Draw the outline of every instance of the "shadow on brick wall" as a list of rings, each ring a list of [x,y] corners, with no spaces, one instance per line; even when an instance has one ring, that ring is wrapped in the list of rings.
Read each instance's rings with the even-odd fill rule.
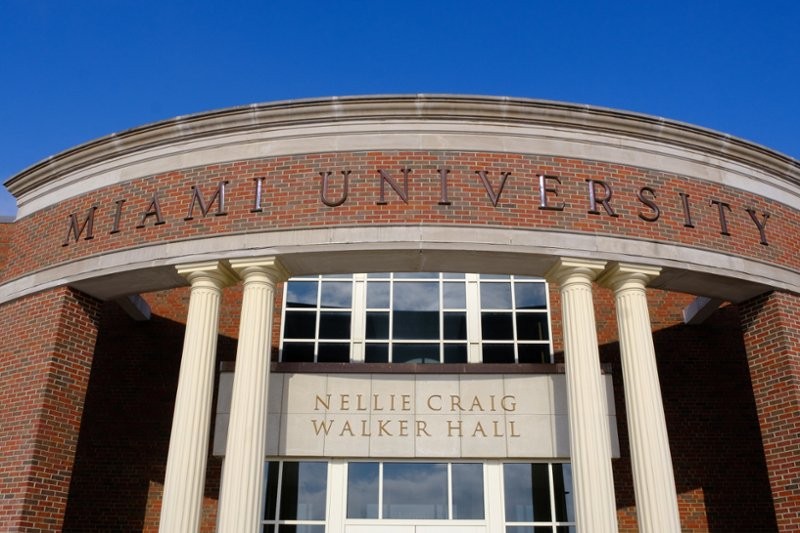
[[[720,309],[701,326],[678,325],[662,329],[654,334],[657,362],[679,500],[683,532],[707,531],[712,533],[749,532],[776,532],[777,528],[756,410],[739,322],[739,313],[734,305]],[[618,342],[601,346],[601,361],[612,363],[622,458],[613,462],[621,531],[637,531],[622,377]]]
[[[105,304],[88,388],[65,520],[64,531],[145,531],[157,526],[160,493],[163,482],[185,325],[157,316],[143,322],[134,322],[113,303]],[[210,458],[206,485],[206,497],[216,501],[218,491],[220,466],[218,459]],[[218,351],[220,360],[232,360],[235,355],[235,339],[219,336]],[[204,509],[204,521],[213,524],[215,509]]]

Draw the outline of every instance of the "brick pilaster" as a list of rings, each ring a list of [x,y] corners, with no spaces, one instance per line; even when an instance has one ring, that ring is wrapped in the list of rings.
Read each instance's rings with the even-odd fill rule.
[[[800,532],[800,296],[775,292],[752,299],[740,306],[744,336],[769,477],[778,526],[781,532]]]
[[[0,531],[19,532],[58,531],[62,528],[72,470],[98,326],[99,302],[65,286],[0,305],[0,330],[3,334],[0,355],[0,450],[0,484],[2,491],[0,502]]]

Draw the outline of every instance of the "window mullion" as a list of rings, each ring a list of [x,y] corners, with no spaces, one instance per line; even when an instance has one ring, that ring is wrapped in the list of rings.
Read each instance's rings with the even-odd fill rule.
[[[379,462],[378,491],[378,519],[383,519],[383,462]]]
[[[322,285],[322,277],[320,274],[317,278],[317,282],[316,309],[315,308],[316,316],[314,346],[314,362],[318,362],[319,350],[319,336],[321,317],[321,307]]]
[[[482,362],[481,343],[482,336],[481,329],[480,283],[478,274],[465,274],[467,332],[468,352],[468,363],[478,363]]]
[[[453,520],[453,501],[452,478],[452,463],[448,462],[447,465],[447,513],[446,520]]]
[[[354,274],[351,308],[351,362],[364,362],[365,356],[366,316],[367,316],[366,307],[367,279],[366,274]]]

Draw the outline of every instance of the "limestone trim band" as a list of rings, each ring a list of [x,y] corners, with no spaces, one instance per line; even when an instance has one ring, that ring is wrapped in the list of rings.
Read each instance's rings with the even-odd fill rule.
[[[663,269],[654,287],[741,302],[773,288],[800,293],[800,273],[754,260],[696,248],[599,235],[570,234],[557,231],[515,230],[488,227],[416,226],[372,226],[305,229],[219,236],[139,247],[83,259],[32,273],[0,285],[0,303],[66,284],[105,301],[128,294],[167,289],[186,283],[174,270],[174,265],[190,262],[280,255],[284,264],[295,274],[349,272],[356,270],[458,271],[464,269],[489,273],[503,273],[512,270],[519,274],[543,276],[560,255],[655,265]]]

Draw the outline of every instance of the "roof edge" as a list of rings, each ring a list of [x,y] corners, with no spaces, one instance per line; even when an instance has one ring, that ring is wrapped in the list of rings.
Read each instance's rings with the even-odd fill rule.
[[[166,144],[226,133],[264,128],[277,128],[303,124],[347,122],[362,120],[427,120],[482,121],[513,124],[538,124],[615,133],[703,151],[725,159],[753,166],[783,178],[796,185],[800,185],[800,161],[758,144],[712,130],[659,117],[601,107],[544,100],[504,97],[436,94],[333,97],[279,101],[246,105],[182,116],[140,126],[81,144],[40,161],[8,179],[4,185],[17,198],[43,184],[101,161]]]

